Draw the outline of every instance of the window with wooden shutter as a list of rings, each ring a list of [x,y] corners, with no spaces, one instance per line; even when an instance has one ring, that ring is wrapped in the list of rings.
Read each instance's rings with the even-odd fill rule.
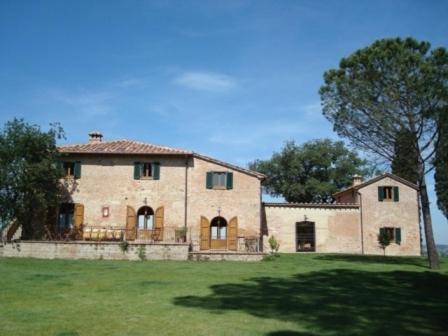
[[[396,196],[394,187],[390,186],[381,186],[379,187],[378,188],[378,200],[382,202],[383,201],[391,201],[395,200],[395,197],[398,197],[398,193]]]
[[[394,202],[398,202],[399,200],[399,188],[395,186],[394,188],[393,186],[393,198]]]
[[[141,166],[140,162],[134,162],[134,178],[135,180],[139,180],[141,176]]]
[[[217,172],[213,171],[211,172],[207,172],[206,177],[206,188],[209,189],[225,190],[226,189],[233,189],[233,173],[231,172]]]
[[[378,189],[378,201],[381,201],[381,203],[384,199],[384,188],[381,186],[379,186]]]
[[[207,172],[206,175],[206,188],[208,189],[212,189],[213,187],[213,172]]]
[[[64,177],[68,178],[71,177],[73,178],[74,176],[74,171],[75,163],[73,162],[63,162],[62,165],[64,173]]]
[[[231,189],[233,189],[233,173],[231,172],[227,172],[227,176],[226,187],[228,190]]]
[[[401,228],[395,228],[395,240],[396,244],[399,244],[400,246],[401,242]]]
[[[160,178],[160,164],[159,162],[156,162],[152,163],[152,176],[154,180],[159,180]]]
[[[81,177],[81,163],[80,161],[76,161],[75,163],[74,161],[74,178],[76,179],[80,179]]]
[[[135,162],[134,165],[134,179],[139,180],[147,179],[158,180],[160,179],[160,163],[158,162]]]

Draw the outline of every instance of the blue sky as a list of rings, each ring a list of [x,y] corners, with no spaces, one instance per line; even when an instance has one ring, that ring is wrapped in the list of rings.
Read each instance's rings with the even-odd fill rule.
[[[418,39],[430,41],[433,46],[448,46],[448,1],[162,1],[4,1],[0,3],[0,124],[15,117],[22,117],[45,128],[50,122],[59,121],[65,129],[68,143],[86,142],[89,130],[100,130],[107,139],[126,138],[189,149],[244,166],[255,158],[267,158],[287,140],[294,139],[299,143],[321,137],[337,138],[330,124],[322,117],[318,92],[324,71],[337,65],[341,58],[379,38],[412,36]],[[448,243],[448,222],[433,205],[433,218],[437,243]],[[432,192],[432,204],[436,200]]]

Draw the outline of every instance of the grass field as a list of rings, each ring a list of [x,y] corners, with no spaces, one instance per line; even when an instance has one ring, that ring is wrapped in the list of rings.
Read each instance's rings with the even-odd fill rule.
[[[158,262],[33,260],[29,259],[0,259],[0,335],[247,335],[448,335],[448,259],[442,259],[442,270],[438,272],[428,271],[426,260],[419,258],[367,257],[356,256],[308,254],[304,255],[282,255],[274,260],[256,263],[230,262]]]

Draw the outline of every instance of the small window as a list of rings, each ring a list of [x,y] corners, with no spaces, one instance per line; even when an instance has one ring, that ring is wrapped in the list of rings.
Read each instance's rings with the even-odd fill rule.
[[[142,178],[152,178],[152,164],[150,163],[143,163],[142,176]]]
[[[391,241],[393,241],[395,239],[394,228],[390,227],[385,227],[384,230],[387,236],[390,240]]]
[[[392,201],[393,197],[393,191],[392,187],[388,186],[386,187],[384,187],[384,200],[388,201]]]
[[[206,178],[206,185],[207,189],[216,189],[220,190],[229,189],[233,189],[233,173],[231,172],[208,172]]]
[[[146,179],[159,180],[160,178],[160,163],[158,162],[134,162],[134,178],[135,180]]]
[[[384,230],[385,233],[391,242],[395,242],[397,244],[401,244],[401,228],[397,227],[398,228],[390,227],[384,227],[380,228],[380,235],[382,230]]]
[[[385,201],[390,202],[399,202],[399,188],[396,186],[379,186],[378,189],[378,200],[381,202]]]
[[[66,177],[74,177],[74,169],[75,163],[73,162],[65,162],[63,163],[64,175]]]
[[[79,161],[67,161],[63,162],[59,161],[57,164],[58,170],[59,168],[62,172],[63,176],[61,177],[79,179],[81,176],[81,162]]]

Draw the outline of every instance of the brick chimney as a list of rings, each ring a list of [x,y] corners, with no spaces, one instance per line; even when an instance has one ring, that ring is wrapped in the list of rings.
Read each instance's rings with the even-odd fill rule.
[[[89,143],[98,143],[102,142],[102,140],[103,136],[101,132],[95,131],[88,133],[89,137]]]
[[[358,185],[362,183],[362,177],[359,175],[356,174],[352,176],[352,185],[353,187]]]

